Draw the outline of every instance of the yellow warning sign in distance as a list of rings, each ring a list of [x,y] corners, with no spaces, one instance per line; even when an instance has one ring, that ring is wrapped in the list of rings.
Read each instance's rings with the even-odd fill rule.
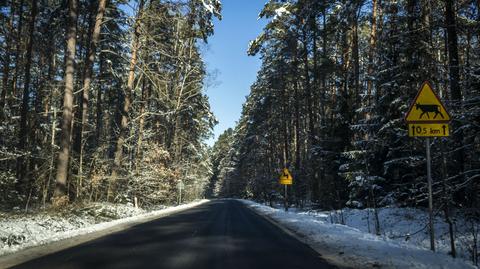
[[[284,168],[280,176],[280,184],[285,185],[292,185],[293,183],[293,178],[288,169],[286,168]]]

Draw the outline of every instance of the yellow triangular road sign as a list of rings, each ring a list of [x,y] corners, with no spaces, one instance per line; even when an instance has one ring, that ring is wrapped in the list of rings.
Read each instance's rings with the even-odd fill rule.
[[[292,185],[293,183],[293,178],[288,169],[286,168],[284,168],[280,176],[280,184],[285,185]]]
[[[449,122],[451,118],[445,107],[442,103],[437,95],[433,90],[432,86],[428,82],[424,82],[417,95],[410,107],[405,119],[406,123],[440,123]]]

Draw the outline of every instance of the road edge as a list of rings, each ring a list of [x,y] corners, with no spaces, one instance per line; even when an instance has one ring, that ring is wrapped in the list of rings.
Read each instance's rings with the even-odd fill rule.
[[[211,200],[203,200],[189,204],[183,205],[177,208],[174,207],[163,210],[159,210],[157,215],[155,212],[146,213],[144,218],[138,219],[134,219],[130,221],[122,222],[93,232],[89,232],[71,237],[62,239],[44,244],[34,245],[36,246],[30,246],[20,250],[0,256],[0,268],[9,268],[29,261],[38,258],[64,250],[99,238],[123,231],[137,225],[145,223],[185,211],[209,202]]]
[[[263,218],[273,225],[302,243],[309,247],[317,253],[325,260],[331,264],[340,268],[345,269],[350,269],[373,268],[371,267],[363,267],[341,258],[339,258],[340,253],[329,248],[325,246],[320,245],[319,243],[308,240],[308,236],[287,227],[268,215],[257,211],[255,208],[249,206],[249,204],[244,202],[240,199],[238,199],[239,203],[240,202],[257,215]]]

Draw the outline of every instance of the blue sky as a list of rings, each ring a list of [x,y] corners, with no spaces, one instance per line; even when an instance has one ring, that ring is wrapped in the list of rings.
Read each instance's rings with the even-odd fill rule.
[[[249,41],[255,39],[261,32],[265,24],[265,20],[258,20],[258,15],[265,4],[266,0],[222,0],[223,8],[222,14],[223,18],[221,21],[215,20],[215,34],[209,38],[208,45],[208,49],[204,52],[204,56],[209,72],[216,73],[216,83],[208,88],[206,93],[209,97],[212,110],[220,123],[214,129],[215,137],[209,140],[208,144],[212,145],[216,139],[224,130],[235,126],[236,121],[240,118],[242,106],[259,69],[261,65],[261,60],[257,57],[247,56],[247,50]]]

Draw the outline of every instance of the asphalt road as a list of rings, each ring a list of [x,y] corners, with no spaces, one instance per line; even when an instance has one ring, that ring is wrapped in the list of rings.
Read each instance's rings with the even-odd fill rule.
[[[204,269],[249,269],[262,268],[283,269],[310,268],[314,269],[335,268],[322,259],[320,255],[307,246],[284,232],[246,207],[240,202],[232,200],[220,200],[210,202],[182,212],[150,222],[139,225],[124,231],[112,234],[87,243],[24,263],[12,268],[33,268],[37,269],[46,268],[50,269],[59,268],[113,268],[117,269],[128,268],[160,268],[183,269],[187,268]]]

